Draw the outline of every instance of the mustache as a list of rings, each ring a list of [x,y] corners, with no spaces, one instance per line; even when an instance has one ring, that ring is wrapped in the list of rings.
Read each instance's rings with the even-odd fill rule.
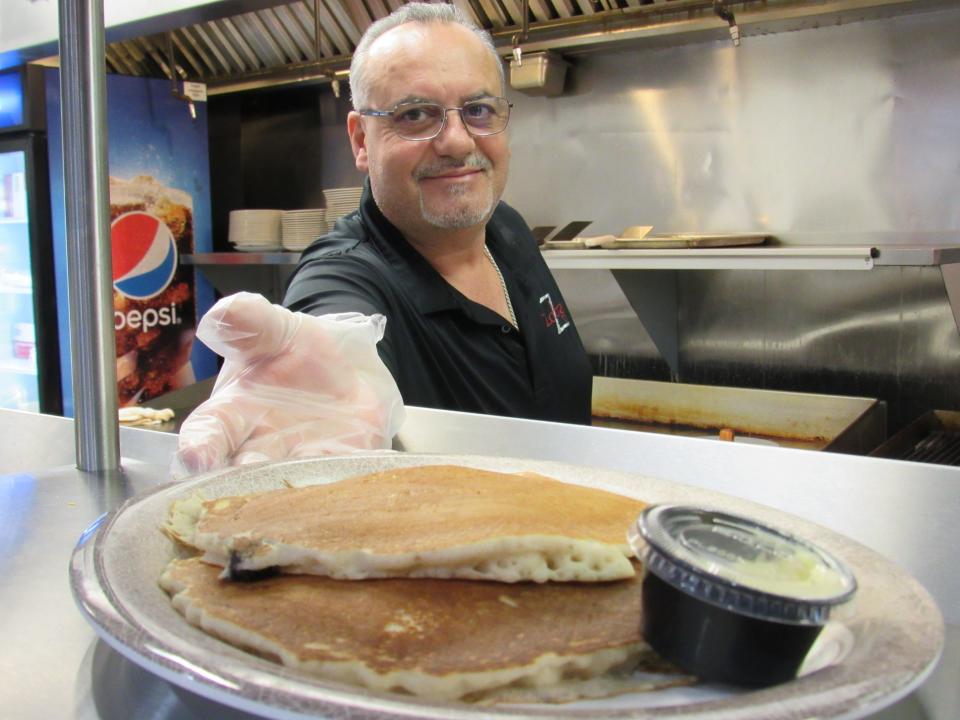
[[[418,168],[414,175],[417,180],[428,177],[440,175],[450,170],[467,168],[488,171],[492,168],[492,164],[486,155],[478,151],[474,151],[467,155],[462,160],[446,159],[424,165]]]

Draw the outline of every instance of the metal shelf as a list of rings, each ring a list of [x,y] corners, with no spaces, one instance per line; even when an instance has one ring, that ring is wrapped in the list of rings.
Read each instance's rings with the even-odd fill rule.
[[[703,248],[659,250],[544,250],[542,255],[552,270],[870,270],[878,266],[927,265],[943,265],[960,262],[960,245],[899,245],[886,247],[873,245],[832,246],[828,245],[800,245],[796,246]]]
[[[956,324],[960,331],[960,244],[858,244],[854,245],[792,245],[707,248],[615,250],[589,249],[543,250],[543,256],[551,270],[605,270],[611,273],[675,377],[680,369],[676,319],[678,311],[677,271],[704,270],[815,271],[819,270],[868,271],[878,267],[926,266],[939,267]]]
[[[668,271],[711,270],[809,271],[815,270],[868,271],[878,267],[931,266],[940,268],[948,298],[957,326],[960,331],[960,244],[859,244],[855,245],[793,245],[676,249],[603,250],[599,249],[544,250],[542,254],[551,270],[610,270],[674,374],[679,362],[675,321],[677,310],[677,274]],[[284,284],[301,256],[295,252],[251,253],[222,252],[184,255],[182,262],[199,267],[219,291],[225,294],[245,289],[260,292],[276,303],[281,300]],[[635,271],[662,271],[641,273]]]
[[[299,252],[283,252],[251,253],[234,251],[190,254],[181,255],[181,263],[196,267],[222,295],[228,295],[240,291],[258,292],[272,302],[279,303],[282,298],[287,279],[294,269],[300,257]]]
[[[805,246],[746,247],[617,250],[583,249],[544,250],[543,255],[550,269],[663,270],[870,270],[877,266],[936,266],[960,262],[960,245],[855,245],[847,246],[803,245]]]
[[[545,250],[543,255],[550,269],[662,270],[869,270],[874,267],[877,250],[868,246],[844,247],[753,247],[742,247],[671,249],[605,250],[601,249]]]
[[[300,256],[299,252],[278,251],[274,252],[218,252],[187,254],[181,256],[182,263],[186,265],[202,266],[211,265],[296,265]]]
[[[550,269],[668,270],[870,270],[877,266],[933,266],[960,263],[960,245],[859,245],[843,246],[806,245],[800,246],[699,248],[693,249],[606,250],[600,249],[544,250],[542,254]],[[200,253],[182,256],[182,263],[189,265],[296,265],[301,254],[297,252],[278,251],[262,253],[226,252]]]

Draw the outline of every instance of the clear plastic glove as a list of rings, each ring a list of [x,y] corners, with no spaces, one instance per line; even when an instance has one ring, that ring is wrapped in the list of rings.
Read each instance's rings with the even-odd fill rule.
[[[386,318],[349,313],[315,317],[273,305],[260,295],[243,292],[221,299],[200,321],[196,336],[225,359],[209,399],[201,405],[183,422],[171,472],[176,479],[226,466],[261,461],[388,448],[404,417],[404,407],[396,383],[376,352],[376,343],[382,338]]]

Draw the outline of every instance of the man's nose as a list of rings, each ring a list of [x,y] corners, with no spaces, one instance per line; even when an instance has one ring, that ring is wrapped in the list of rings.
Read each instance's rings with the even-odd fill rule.
[[[457,156],[475,149],[475,139],[468,129],[459,110],[452,108],[446,111],[446,120],[440,133],[434,140],[434,145],[440,154]]]

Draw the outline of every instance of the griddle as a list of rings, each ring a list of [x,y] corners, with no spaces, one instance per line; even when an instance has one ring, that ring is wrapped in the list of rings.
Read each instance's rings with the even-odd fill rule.
[[[944,465],[960,466],[960,411],[932,410],[921,416],[886,441],[870,453],[871,456]]]

